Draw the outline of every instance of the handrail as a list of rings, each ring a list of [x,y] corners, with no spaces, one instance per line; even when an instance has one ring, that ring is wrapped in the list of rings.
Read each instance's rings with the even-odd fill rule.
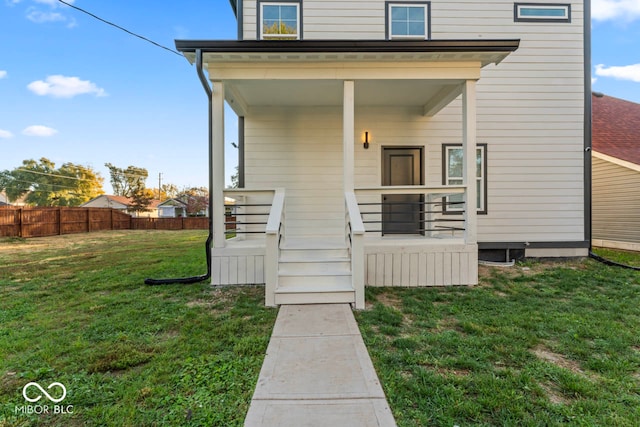
[[[285,189],[279,187],[275,192],[270,213],[267,222],[265,233],[265,279],[265,305],[270,306],[275,306],[275,292],[278,286],[278,272],[282,224],[284,220]]]
[[[364,195],[371,194],[399,194],[400,191],[403,194],[425,194],[425,193],[441,195],[444,197],[451,195],[464,193],[466,190],[466,186],[452,186],[449,185],[445,186],[388,186],[366,187],[360,187],[355,189],[356,193]]]
[[[281,220],[284,209],[285,194],[285,190],[282,188],[277,188],[275,192],[273,199],[272,206],[267,222],[265,233],[268,234],[278,234],[280,229]]]
[[[346,234],[349,241],[349,245],[351,261],[352,284],[355,295],[355,308],[361,310],[365,308],[364,287],[364,268],[365,260],[363,239],[366,232],[355,193],[351,191],[345,191],[346,219]]]
[[[351,229],[352,234],[365,234],[365,229],[356,197],[354,192],[345,192],[345,202],[347,207],[347,211],[349,216],[349,221]]]

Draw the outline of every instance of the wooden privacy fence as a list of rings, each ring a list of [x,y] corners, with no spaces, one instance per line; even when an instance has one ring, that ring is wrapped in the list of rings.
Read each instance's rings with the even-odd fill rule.
[[[208,219],[199,217],[193,218],[133,218],[129,215],[115,209],[105,208],[56,207],[52,208],[24,208],[2,207],[0,211],[0,237],[41,237],[57,235],[112,230],[141,229],[173,230],[186,229],[208,229]]]

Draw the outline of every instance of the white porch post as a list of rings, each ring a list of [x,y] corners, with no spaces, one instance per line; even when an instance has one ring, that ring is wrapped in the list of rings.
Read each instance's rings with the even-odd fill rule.
[[[354,143],[355,121],[354,123],[355,110],[354,81],[344,81],[343,119],[343,147],[344,153],[343,157],[344,191],[354,191]]]
[[[225,221],[224,190],[225,186],[224,167],[224,101],[225,97],[224,90],[224,83],[221,81],[213,81],[212,96],[211,102],[212,104],[212,142],[213,146],[212,153],[212,162],[213,176],[211,186],[213,201],[212,211],[213,215],[213,246],[217,248],[221,248],[225,246],[226,241],[225,230]]]
[[[466,186],[465,199],[465,241],[468,245],[477,243],[477,216],[476,161],[476,80],[466,80],[463,86],[462,98],[463,104],[463,181]]]

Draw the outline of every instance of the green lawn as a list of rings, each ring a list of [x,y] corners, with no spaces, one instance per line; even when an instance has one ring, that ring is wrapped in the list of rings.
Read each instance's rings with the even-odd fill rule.
[[[143,285],[144,278],[200,275],[206,270],[203,247],[205,231],[126,231],[28,239],[0,239],[0,426],[241,426],[252,395],[277,311],[263,307],[263,287],[237,287],[214,289],[207,284],[150,287]],[[609,267],[589,260],[557,264],[525,262],[511,268],[481,268],[481,284],[473,288],[367,289],[368,310],[355,314],[399,426],[537,425],[640,426],[640,272]],[[15,410],[27,404],[21,390],[31,380],[45,387],[57,381],[65,385],[68,394],[60,405],[73,405],[73,414],[26,415]],[[640,265],[640,254],[613,254],[632,264]],[[50,390],[54,398],[61,396],[59,387]],[[36,404],[54,406],[44,399]]]
[[[258,376],[277,311],[263,307],[263,287],[242,287],[212,289],[207,283],[150,287],[142,284],[145,277],[169,277],[199,275],[206,271],[204,249],[205,231],[126,231],[28,239],[0,239],[0,426],[54,425],[65,426],[189,426],[225,426],[242,425]],[[15,410],[28,404],[22,395],[23,386],[34,380],[44,388],[54,382],[61,382],[67,389],[67,396],[59,405],[72,406],[73,414],[26,415]],[[44,398],[30,405],[48,405],[53,412],[55,404]],[[55,385],[50,391],[54,398],[61,398],[61,389]],[[33,399],[39,394],[32,386],[27,393]]]
[[[588,426],[640,426],[640,273],[602,265],[591,259],[562,264],[522,263],[512,268],[481,268],[481,285],[472,288],[416,289],[367,288],[368,311],[357,313],[358,323],[399,426],[548,426],[565,425]],[[630,255],[638,260],[640,254]]]

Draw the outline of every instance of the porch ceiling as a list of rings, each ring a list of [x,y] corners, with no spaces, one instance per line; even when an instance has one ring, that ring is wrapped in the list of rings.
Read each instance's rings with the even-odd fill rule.
[[[238,103],[244,104],[244,108],[279,106],[290,107],[325,106],[341,106],[343,102],[343,82],[339,80],[243,80],[241,81],[226,81],[227,87],[227,100],[233,106]],[[390,106],[423,107],[432,99],[444,90],[456,90],[463,80],[360,80],[355,82],[355,106]]]
[[[480,78],[480,69],[489,63],[499,63],[519,46],[519,40],[376,41],[325,40],[285,41],[235,41],[177,40],[176,46],[190,62],[195,62],[196,53],[201,52],[210,80],[224,82],[226,99],[237,114],[246,116],[253,107],[341,106],[343,102],[343,81],[351,80],[355,81],[355,106],[401,106],[422,108],[425,115],[433,115],[457,97],[465,80],[476,80]]]

